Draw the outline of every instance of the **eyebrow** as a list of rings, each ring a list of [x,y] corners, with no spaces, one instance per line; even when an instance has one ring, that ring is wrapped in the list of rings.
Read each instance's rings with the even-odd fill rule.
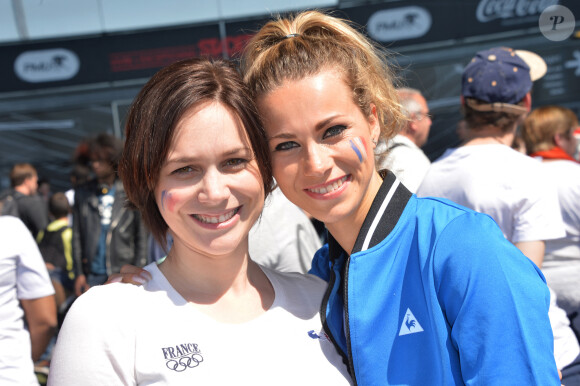
[[[325,128],[331,122],[338,118],[340,118],[343,116],[340,114],[335,114],[319,122],[315,125],[315,131],[319,131]],[[279,134],[271,137],[268,137],[268,141],[270,141],[276,139],[292,139],[296,137],[297,136],[291,133],[283,132]]]
[[[199,157],[190,157],[186,156],[184,157],[180,157],[172,159],[167,158],[164,164],[179,163],[194,163],[199,160]],[[240,154],[241,153],[252,153],[251,147],[238,147],[240,148],[235,148],[228,151],[220,155],[223,157],[228,157]]]

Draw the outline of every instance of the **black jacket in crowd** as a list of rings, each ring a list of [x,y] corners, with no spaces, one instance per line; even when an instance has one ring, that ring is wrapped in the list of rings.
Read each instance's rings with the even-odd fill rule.
[[[147,247],[148,233],[142,221],[141,215],[138,211],[127,209],[126,204],[127,199],[121,180],[116,180],[115,185],[115,194],[111,221],[106,240],[107,247],[106,256],[106,262],[107,274],[117,273],[124,264],[131,264],[141,267],[145,265],[147,260]],[[97,251],[97,246],[101,230],[100,216],[98,207],[100,188],[96,181],[92,181],[75,190],[75,195],[73,211],[73,234],[72,247],[76,275],[82,274],[86,275],[90,274],[91,263]]]

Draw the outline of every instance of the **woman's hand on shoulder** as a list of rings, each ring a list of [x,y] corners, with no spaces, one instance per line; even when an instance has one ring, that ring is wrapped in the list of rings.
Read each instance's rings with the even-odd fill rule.
[[[116,283],[127,283],[137,285],[142,285],[153,279],[150,273],[142,268],[137,267],[132,265],[126,264],[121,268],[120,273],[111,274],[105,284]]]

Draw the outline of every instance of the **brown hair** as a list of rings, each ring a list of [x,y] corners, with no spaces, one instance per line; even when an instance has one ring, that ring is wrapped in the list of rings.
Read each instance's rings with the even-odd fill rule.
[[[35,168],[31,164],[27,163],[16,163],[12,168],[10,174],[10,179],[12,188],[22,185],[26,179],[37,176],[37,172]]]
[[[226,107],[241,121],[250,141],[256,159],[266,195],[271,191],[273,183],[269,153],[266,138],[253,101],[247,88],[233,65],[224,61],[197,58],[177,62],[162,69],[151,78],[138,94],[129,111],[126,126],[126,138],[124,151],[119,166],[119,174],[122,179],[130,203],[142,212],[143,219],[157,241],[164,245],[168,228],[159,211],[154,194],[160,171],[166,159],[177,125],[184,114],[193,107],[208,101],[215,101]]]
[[[55,192],[50,198],[48,204],[49,209],[49,213],[55,218],[53,219],[59,219],[68,215],[71,213],[71,208],[68,200],[66,196],[63,192]]]
[[[123,151],[123,140],[110,133],[100,133],[94,137],[89,138],[87,142],[88,150],[87,154],[90,160],[95,159],[106,162],[116,171],[117,171],[120,158]]]
[[[522,136],[526,145],[526,149],[529,154],[539,151],[549,150],[555,146],[554,136],[561,133],[564,137],[569,139],[571,134],[571,129],[575,128],[578,124],[578,120],[574,112],[567,108],[559,106],[544,106],[533,110],[525,120],[522,129]]]
[[[525,113],[517,114],[505,112],[487,111],[480,111],[471,107],[466,103],[462,105],[462,112],[466,123],[469,129],[476,131],[487,126],[494,126],[501,129],[502,133],[506,133],[513,129],[515,124],[521,124],[525,117]],[[476,105],[482,104],[487,105],[490,103],[471,98],[465,98],[470,99]],[[520,101],[516,106],[524,106],[523,101]]]
[[[397,94],[393,83],[394,77],[387,61],[387,54],[375,44],[352,26],[348,21],[316,11],[306,11],[287,18],[279,18],[264,25],[249,42],[245,49],[241,62],[244,78],[255,98],[265,94],[279,86],[286,80],[298,80],[308,76],[313,76],[326,69],[335,69],[343,74],[345,83],[352,89],[354,101],[366,116],[370,115],[370,103],[376,106],[382,137],[388,139],[395,135],[401,128],[406,118],[401,112]]]

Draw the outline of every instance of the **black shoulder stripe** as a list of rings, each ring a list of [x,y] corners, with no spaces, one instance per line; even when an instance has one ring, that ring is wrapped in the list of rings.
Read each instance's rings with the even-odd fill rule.
[[[376,245],[386,238],[394,228],[402,214],[412,194],[404,185],[399,184],[385,211],[372,236],[367,249]]]
[[[344,251],[340,245],[334,238],[330,232],[328,232],[329,257],[330,260],[333,261],[337,260]]]
[[[381,242],[392,230],[395,226],[412,194],[406,187],[404,187],[392,172],[388,172],[385,177],[377,195],[374,200],[362,226],[354,246],[352,253],[367,249]]]

